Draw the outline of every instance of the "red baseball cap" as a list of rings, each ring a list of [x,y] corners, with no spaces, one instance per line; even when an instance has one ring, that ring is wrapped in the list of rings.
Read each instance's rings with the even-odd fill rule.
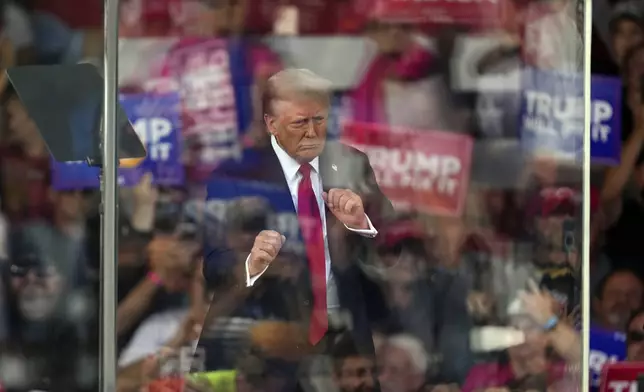
[[[405,219],[393,223],[389,225],[383,230],[378,237],[378,246],[387,248],[395,246],[404,240],[413,239],[423,240],[426,239],[426,234],[420,225],[412,219]]]

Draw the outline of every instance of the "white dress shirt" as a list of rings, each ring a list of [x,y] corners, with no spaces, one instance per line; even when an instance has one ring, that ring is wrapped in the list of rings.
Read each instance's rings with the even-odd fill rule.
[[[319,158],[315,157],[310,163],[313,169],[310,174],[313,190],[317,200],[322,222],[323,235],[325,247],[325,259],[327,286],[327,307],[330,309],[339,307],[339,303],[337,295],[337,290],[331,268],[330,253],[328,243],[325,210],[325,204],[322,198],[322,182],[319,173]],[[277,142],[277,140],[272,135],[271,143],[281,165],[292,199],[295,210],[297,211],[298,201],[298,188],[302,176],[299,172],[300,164],[285,152]],[[344,226],[349,230],[369,238],[373,238],[378,234],[367,215],[366,217],[370,229],[354,229]],[[247,287],[251,287],[266,270],[268,265],[263,271],[256,275],[251,277],[248,263],[250,258],[250,254],[246,261]]]

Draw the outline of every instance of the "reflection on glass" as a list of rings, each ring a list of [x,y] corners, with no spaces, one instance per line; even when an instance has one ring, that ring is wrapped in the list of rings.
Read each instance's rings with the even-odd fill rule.
[[[583,2],[568,0],[479,2],[355,0],[120,1],[119,86],[121,103],[149,155],[138,167],[120,169],[117,299],[118,391],[278,391],[407,392],[576,391],[581,383],[581,249],[592,247],[592,311],[590,368],[593,388],[629,385],[641,371],[624,362],[639,359],[642,270],[639,261],[640,187],[642,17],[638,3],[617,4],[598,31],[592,66],[592,195],[582,194],[583,113]],[[32,118],[11,87],[1,82],[4,112],[0,144],[0,248],[2,279],[0,283],[0,390],[94,391],[98,384],[100,218],[95,171],[78,164],[53,163]],[[5,5],[0,65],[102,63],[101,8],[67,2]],[[591,244],[582,243],[582,200],[592,202]]]

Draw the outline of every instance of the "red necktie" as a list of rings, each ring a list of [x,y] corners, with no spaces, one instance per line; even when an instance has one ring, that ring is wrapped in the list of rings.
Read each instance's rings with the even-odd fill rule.
[[[313,188],[310,175],[312,168],[310,164],[303,164],[298,171],[303,175],[298,188],[298,219],[305,244],[311,277],[313,296],[313,304],[309,330],[309,342],[314,345],[318,343],[325,334],[328,328],[327,303],[325,252],[321,215]]]

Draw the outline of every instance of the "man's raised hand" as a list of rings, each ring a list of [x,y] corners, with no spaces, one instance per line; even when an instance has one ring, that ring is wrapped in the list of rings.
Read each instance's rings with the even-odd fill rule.
[[[329,209],[338,220],[351,229],[369,229],[369,224],[365,214],[363,203],[361,197],[352,191],[347,189],[339,189],[335,188],[328,191],[324,192],[322,196]]]
[[[273,261],[277,256],[286,239],[284,236],[277,232],[272,230],[263,230],[256,237],[252,248],[250,254],[248,262],[248,267],[249,275],[252,277],[262,273]]]

